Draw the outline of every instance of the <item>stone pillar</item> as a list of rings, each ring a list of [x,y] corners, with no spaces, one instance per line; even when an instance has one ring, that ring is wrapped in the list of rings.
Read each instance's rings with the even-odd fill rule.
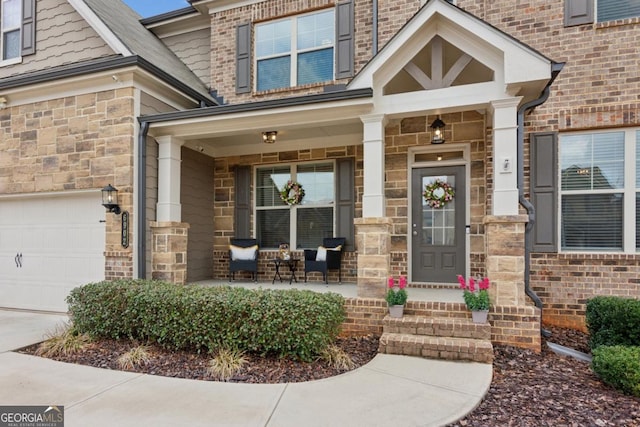
[[[158,197],[156,219],[160,222],[181,222],[180,186],[181,182],[181,147],[184,142],[171,136],[156,137],[158,144]]]
[[[177,222],[151,222],[152,240],[152,278],[180,284],[185,284],[187,279],[187,245],[189,224]]]
[[[364,298],[384,298],[386,291],[386,281],[391,272],[390,264],[391,231],[392,223],[389,218],[356,218],[354,221],[356,234],[357,260],[357,296]]]
[[[522,97],[515,97],[502,100],[491,101],[491,105],[493,109],[493,173],[494,180],[493,193],[492,214],[497,216],[504,215],[518,215],[518,199],[517,176],[518,168],[523,166],[517,164],[517,109]]]
[[[484,218],[486,237],[486,276],[490,278],[491,282],[490,294],[494,305],[503,306],[520,306],[525,305],[524,278],[525,261],[524,256],[524,242],[525,226],[528,219],[527,215],[514,215],[512,216],[488,216]]]
[[[363,217],[383,217],[385,214],[385,198],[384,194],[385,172],[385,131],[384,127],[386,122],[384,115],[374,115],[370,116],[361,117],[363,124],[363,163],[364,167],[363,174],[363,178],[364,184],[363,189],[362,207]]]

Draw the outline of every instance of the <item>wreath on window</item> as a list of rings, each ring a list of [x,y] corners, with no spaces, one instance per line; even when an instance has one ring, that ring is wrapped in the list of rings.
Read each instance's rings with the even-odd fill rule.
[[[295,181],[289,180],[281,190],[280,193],[280,197],[283,202],[289,206],[296,205],[302,202],[305,192],[301,184]]]
[[[433,183],[426,185],[423,194],[424,199],[431,208],[442,208],[449,202],[453,200],[456,191],[447,183],[437,178]]]

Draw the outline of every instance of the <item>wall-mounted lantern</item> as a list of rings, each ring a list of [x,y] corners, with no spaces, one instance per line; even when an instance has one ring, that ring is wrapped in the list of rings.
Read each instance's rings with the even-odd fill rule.
[[[121,214],[121,210],[118,204],[118,190],[110,184],[109,184],[102,189],[102,204],[107,210],[107,212],[111,212],[117,215]]]
[[[444,136],[444,132],[445,124],[439,117],[435,120],[434,120],[430,127],[434,130],[434,134],[431,143],[434,144],[441,144],[445,142]]]

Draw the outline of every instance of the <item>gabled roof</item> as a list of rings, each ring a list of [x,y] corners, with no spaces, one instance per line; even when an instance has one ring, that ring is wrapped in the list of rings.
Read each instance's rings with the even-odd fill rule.
[[[501,64],[499,73],[505,85],[516,87],[522,84],[538,82],[536,86],[543,85],[551,78],[552,66],[555,62],[529,46],[479,18],[445,0],[428,0],[418,11],[357,74],[347,86],[350,90],[365,87],[378,87],[387,83],[388,74],[393,72],[393,60],[405,61],[407,55],[430,42],[424,37],[432,37],[439,34],[462,50],[474,57],[478,55],[499,60]],[[493,61],[493,66],[498,65],[498,61]],[[401,66],[405,64],[396,64],[396,68]]]
[[[217,103],[211,96],[206,86],[179,58],[150,31],[143,26],[140,22],[141,17],[120,0],[81,0],[89,8],[101,22],[97,23],[88,20],[92,26],[105,25],[102,29],[96,32],[107,38],[112,38],[112,45],[116,45],[116,51],[124,56],[139,56],[157,68],[172,76],[185,84],[201,95],[208,105],[216,105]],[[73,6],[80,0],[69,1]],[[110,34],[104,34],[106,29]]]

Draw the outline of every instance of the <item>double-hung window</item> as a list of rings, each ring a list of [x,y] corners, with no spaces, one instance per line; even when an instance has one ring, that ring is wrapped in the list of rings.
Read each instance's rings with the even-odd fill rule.
[[[634,129],[626,130],[565,135],[560,138],[561,246],[563,250],[596,251],[615,251],[632,253],[640,250],[640,159],[640,131]]]
[[[256,25],[255,30],[256,89],[260,91],[290,87],[334,80],[334,54],[335,26],[334,8],[321,11]]]
[[[595,21],[600,22],[605,22],[631,18],[640,17],[640,0],[564,0],[565,26],[589,24]]]
[[[0,31],[1,35],[0,42],[0,50],[2,54],[1,59],[4,61],[20,57],[21,53],[21,34],[22,12],[22,0],[0,0],[1,4],[0,13]]]
[[[640,0],[596,0],[597,8],[597,21],[602,22],[635,17],[640,17]]]
[[[256,169],[256,200],[255,229],[257,238],[262,248],[276,248],[282,243],[289,243],[291,248],[317,248],[325,237],[334,237],[335,201],[335,167],[333,162],[322,162],[260,167]],[[290,179],[301,184],[305,194],[300,203],[289,206],[282,201],[280,193]]]

